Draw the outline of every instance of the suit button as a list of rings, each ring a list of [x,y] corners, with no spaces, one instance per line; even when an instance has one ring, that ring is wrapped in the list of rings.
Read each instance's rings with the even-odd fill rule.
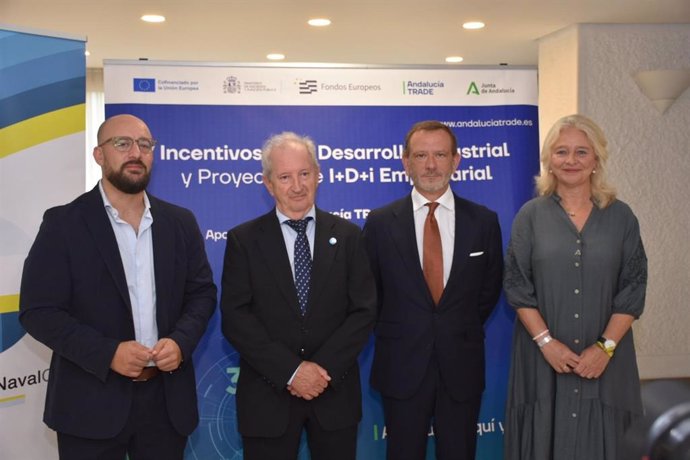
[[[305,350],[306,349],[302,348],[299,351],[299,355],[303,357],[305,354]]]

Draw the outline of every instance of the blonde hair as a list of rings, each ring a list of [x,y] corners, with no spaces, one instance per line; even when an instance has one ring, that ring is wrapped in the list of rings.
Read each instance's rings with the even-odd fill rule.
[[[582,131],[586,136],[592,145],[597,162],[595,172],[590,176],[592,197],[596,205],[600,208],[605,208],[615,200],[616,196],[615,190],[608,182],[606,175],[606,165],[608,158],[607,141],[601,128],[593,121],[587,117],[577,114],[572,114],[559,119],[551,128],[546,136],[540,156],[541,169],[539,175],[535,177],[537,193],[541,196],[554,194],[558,182],[550,171],[551,157],[551,151],[558,139],[562,130],[571,127]]]

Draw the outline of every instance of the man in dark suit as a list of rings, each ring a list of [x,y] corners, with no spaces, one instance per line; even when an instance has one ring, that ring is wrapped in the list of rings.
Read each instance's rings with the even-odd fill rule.
[[[45,424],[57,431],[60,459],[71,459],[132,459],[182,459],[187,438],[198,423],[195,382],[192,354],[216,305],[216,293],[198,225],[190,211],[152,197],[145,192],[152,166],[155,143],[144,121],[130,115],[112,116],[101,125],[93,154],[103,173],[100,184],[71,203],[48,210],[24,266],[20,295],[20,320],[27,332],[53,350],[44,416]]]
[[[222,282],[221,308],[223,333],[240,354],[240,371],[236,399],[239,430],[243,438],[244,458],[252,460],[296,459],[302,430],[306,430],[312,460],[355,460],[357,427],[361,415],[361,391],[357,357],[368,338],[375,318],[375,290],[359,227],[316,208],[314,204],[319,178],[319,170],[313,141],[289,132],[270,138],[263,147],[262,158],[264,184],[275,200],[276,207],[265,215],[236,227],[228,233]]]
[[[495,306],[501,290],[502,260],[501,234],[496,214],[484,207],[456,196],[449,187],[449,181],[460,162],[455,136],[449,128],[439,122],[428,121],[415,124],[406,136],[402,162],[415,186],[411,194],[369,214],[364,231],[366,243],[378,290],[378,319],[375,329],[375,351],[370,384],[382,394],[387,434],[387,456],[388,460],[424,459],[429,428],[432,420],[436,443],[436,454],[439,459],[474,460],[476,445],[476,426],[484,383],[484,323]]]

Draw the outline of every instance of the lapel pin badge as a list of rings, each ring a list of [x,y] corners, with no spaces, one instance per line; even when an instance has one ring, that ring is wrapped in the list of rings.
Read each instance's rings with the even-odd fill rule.
[[[331,237],[328,242],[329,242],[330,245],[333,246],[337,243],[337,239],[335,237]]]

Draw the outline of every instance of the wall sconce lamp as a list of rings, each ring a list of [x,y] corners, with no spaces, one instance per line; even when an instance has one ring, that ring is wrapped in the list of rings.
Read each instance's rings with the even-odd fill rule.
[[[644,95],[652,102],[662,115],[690,85],[690,69],[664,69],[662,70],[656,70],[640,71],[633,75],[633,78]]]

